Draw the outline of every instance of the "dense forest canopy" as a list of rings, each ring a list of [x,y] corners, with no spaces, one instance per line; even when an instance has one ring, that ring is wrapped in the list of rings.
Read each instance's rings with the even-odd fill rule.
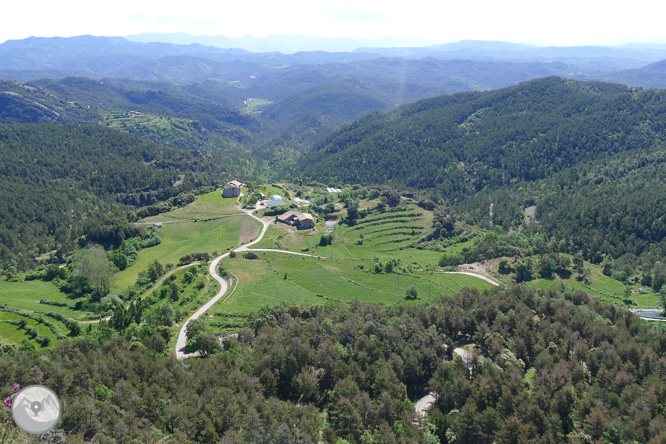
[[[143,206],[167,199],[188,190],[217,183],[223,173],[221,166],[197,158],[185,151],[165,147],[122,132],[98,126],[83,126],[64,124],[22,124],[18,125],[0,125],[0,212],[3,216],[0,222],[0,266],[4,269],[11,267],[28,268],[34,255],[61,248],[64,254],[75,247],[84,222],[94,220],[122,208],[121,217],[133,206]],[[182,185],[174,186],[183,177]]]
[[[592,300],[583,292],[539,291],[519,286],[481,294],[467,289],[454,297],[428,304],[387,306],[357,303],[336,308],[285,306],[262,310],[234,337],[225,340],[225,351],[183,363],[154,351],[163,342],[158,331],[141,342],[136,338],[104,339],[114,335],[104,323],[96,328],[92,337],[58,343],[51,352],[18,351],[13,359],[0,359],[0,385],[43,383],[57,391],[66,406],[60,428],[74,439],[105,441],[143,442],[171,435],[179,442],[299,442],[402,443],[521,443],[596,442],[663,442],[666,365],[664,334],[649,330],[628,311]],[[420,427],[414,420],[414,402],[431,389],[440,395]],[[453,344],[469,341],[479,345],[467,367],[459,358],[452,359]]]
[[[653,148],[659,145],[664,135],[664,123],[659,117],[666,109],[666,95],[661,91],[632,90],[624,86],[598,83],[582,83],[559,78],[547,78],[524,83],[515,87],[480,93],[463,93],[420,101],[387,113],[368,116],[343,129],[313,149],[303,162],[303,176],[310,179],[317,177],[333,181],[342,179],[350,183],[389,183],[420,189],[437,189],[448,200],[454,202],[486,188],[492,189],[520,180],[532,181],[544,178],[581,162],[595,160],[623,151]]]

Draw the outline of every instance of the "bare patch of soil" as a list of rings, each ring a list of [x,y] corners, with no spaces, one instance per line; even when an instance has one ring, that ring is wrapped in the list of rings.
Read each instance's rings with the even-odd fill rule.
[[[249,220],[243,219],[241,227],[241,232],[239,238],[239,245],[250,242],[252,239],[258,235],[260,227],[259,228],[256,224]]]
[[[460,271],[471,272],[483,275],[488,277],[492,277],[498,273],[498,267],[499,259],[492,259],[479,262],[472,263],[459,265],[456,270]]]
[[[525,226],[527,226],[531,224],[536,222],[535,213],[536,209],[536,205],[532,206],[531,206],[524,209],[525,218],[524,222]]]

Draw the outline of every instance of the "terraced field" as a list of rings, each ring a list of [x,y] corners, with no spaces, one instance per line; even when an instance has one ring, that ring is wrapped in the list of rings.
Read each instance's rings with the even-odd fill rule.
[[[299,230],[280,223],[271,226],[263,239],[255,248],[274,248],[300,252],[305,251],[316,255],[342,259],[377,259],[381,260],[398,259],[410,264],[416,263],[422,266],[436,265],[442,253],[429,250],[414,248],[422,237],[428,234],[432,223],[432,213],[425,211],[412,203],[381,214],[375,214],[359,220],[352,226],[340,221],[333,230],[335,239],[332,245],[324,247],[319,246],[319,239],[326,232],[324,217],[319,217],[315,230]],[[340,218],[344,217],[344,210]]]
[[[64,338],[69,332],[66,326],[59,321],[42,314],[28,313],[26,312],[16,313],[8,311],[4,308],[0,308],[0,337],[5,342],[18,344],[25,340],[30,341],[38,347],[43,346],[45,347],[57,339]],[[42,338],[48,338],[47,342]]]
[[[39,301],[46,301],[73,306],[76,301],[68,298],[52,283],[39,280],[35,280],[20,282],[8,282],[3,279],[0,283],[0,305],[4,305],[24,310],[35,312],[50,312],[57,313],[71,319],[80,320],[85,319],[92,314],[78,310],[73,310],[65,306],[59,306],[44,304]]]

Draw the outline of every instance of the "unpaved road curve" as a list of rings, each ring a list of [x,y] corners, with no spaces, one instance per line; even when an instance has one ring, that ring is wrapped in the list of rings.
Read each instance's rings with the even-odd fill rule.
[[[435,402],[437,398],[437,393],[431,391],[421,398],[416,401],[415,408],[415,414],[419,417],[423,417],[430,408]],[[471,373],[472,369],[471,363],[472,359],[472,353],[462,348],[455,348],[454,353],[461,357],[462,361]]]
[[[494,286],[498,286],[501,285],[497,282],[486,276],[479,274],[471,272],[464,272],[461,271],[457,272],[443,272],[441,273],[448,274],[458,274],[472,276],[483,280],[489,283]]]
[[[229,252],[219,256],[212,261],[209,267],[209,272],[212,277],[221,284],[221,290],[209,301],[195,312],[183,325],[179,333],[176,345],[176,356],[179,360],[198,355],[195,353],[186,353],[185,348],[187,340],[186,333],[188,324],[202,315],[224,296],[228,289],[228,283],[221,277],[217,274],[217,267],[220,261],[229,256]],[[262,223],[263,228],[257,239],[234,250],[237,253],[249,251],[270,252],[276,252],[301,256],[316,257],[320,257],[304,253],[273,249],[251,249],[249,247],[261,241],[272,221],[265,221],[254,215],[251,210],[241,210],[246,214]]]
[[[431,391],[423,397],[416,402],[415,407],[415,413],[419,416],[423,417],[430,408],[435,402],[437,398],[436,393]]]
[[[217,295],[212,298],[212,299],[197,310],[183,325],[179,333],[176,345],[176,357],[180,360],[189,356],[185,353],[185,349],[187,338],[186,336],[187,326],[190,322],[198,318],[216,303],[219,299],[223,297],[228,288],[228,284],[223,278],[218,275],[216,270],[217,266],[221,260],[230,254],[227,252],[212,261],[209,267],[209,272],[214,279],[220,283],[221,288]]]

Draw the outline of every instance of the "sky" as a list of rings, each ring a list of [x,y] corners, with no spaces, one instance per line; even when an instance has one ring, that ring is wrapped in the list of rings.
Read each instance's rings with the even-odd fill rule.
[[[170,33],[181,32],[199,35],[238,37],[248,35],[263,37],[274,35],[298,35],[334,38],[377,39],[382,37],[415,38],[431,42],[453,42],[463,40],[494,40],[542,45],[618,44],[632,42],[666,42],[666,27],[662,26],[666,4],[652,0],[634,0],[630,3],[610,0],[562,0],[555,2],[532,0],[428,0],[245,0],[193,0],[185,1],[159,0],[115,0],[111,2],[95,2],[88,0],[15,0],[4,3],[0,26],[0,42],[34,36],[46,37],[83,35],[120,36],[144,33]]]

